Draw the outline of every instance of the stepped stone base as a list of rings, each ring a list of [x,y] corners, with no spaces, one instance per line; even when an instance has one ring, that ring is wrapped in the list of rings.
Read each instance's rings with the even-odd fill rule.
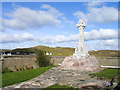
[[[69,70],[73,70],[86,71],[91,71],[92,72],[101,70],[100,69],[100,67],[97,59],[93,56],[87,56],[83,58],[77,59],[78,58],[74,58],[71,56],[67,57],[66,57],[62,63],[60,67],[60,69]]]

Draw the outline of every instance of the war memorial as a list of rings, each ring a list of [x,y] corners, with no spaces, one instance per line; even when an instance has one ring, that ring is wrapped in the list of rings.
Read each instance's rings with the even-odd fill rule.
[[[30,80],[20,83],[8,86],[3,88],[3,90],[5,89],[12,88],[46,88],[52,85],[57,84],[61,85],[65,85],[76,88],[91,89],[100,89],[105,88],[104,84],[108,82],[106,80],[102,80],[94,78],[88,75],[91,73],[96,72],[102,70],[96,58],[88,54],[88,51],[84,43],[84,29],[86,25],[84,22],[85,21],[80,20],[77,25],[77,27],[79,30],[79,41],[77,46],[76,46],[74,54],[65,58],[61,64],[60,66],[56,67],[50,69],[44,73]]]
[[[73,56],[66,57],[61,66],[61,69],[72,70],[87,71],[94,71],[99,69],[100,67],[98,62],[96,58],[92,56],[89,55],[86,47],[84,43],[84,29],[86,25],[85,22],[84,22],[81,20],[80,20],[77,25],[77,27],[79,30],[79,41],[77,47],[75,49],[75,54],[74,52]]]

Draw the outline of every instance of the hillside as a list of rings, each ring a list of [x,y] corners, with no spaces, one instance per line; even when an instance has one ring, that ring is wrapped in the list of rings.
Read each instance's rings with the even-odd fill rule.
[[[32,48],[35,48],[40,49],[44,51],[49,52],[53,54],[53,56],[68,56],[73,54],[74,52],[74,48],[64,47],[54,47],[56,48],[45,46],[37,46]]]
[[[24,52],[22,53],[27,52],[35,52],[35,49],[39,49],[43,51],[52,53],[52,56],[68,56],[73,54],[75,49],[76,48],[64,47],[52,47],[44,46],[38,45],[40,46],[37,46],[29,48],[19,48],[12,50],[3,50],[5,53],[5,51],[10,52]],[[96,56],[97,57],[118,57],[118,51],[116,50],[99,50],[97,51],[89,51],[89,54],[92,55]]]
[[[40,49],[44,51],[53,53],[53,56],[68,56],[73,54],[75,49],[76,48],[64,47],[56,47],[54,48],[46,46],[37,46],[33,48],[35,48]],[[118,51],[116,50],[99,50],[97,51],[89,51],[89,54],[97,57],[118,57]]]
[[[89,51],[89,54],[92,55],[96,56],[97,57],[119,57],[120,56],[120,52],[117,50],[100,50],[96,51]]]

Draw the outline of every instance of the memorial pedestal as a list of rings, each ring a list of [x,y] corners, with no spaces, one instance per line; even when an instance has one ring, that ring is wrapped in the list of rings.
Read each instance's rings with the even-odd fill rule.
[[[66,57],[62,63],[60,67],[60,69],[69,70],[73,70],[86,71],[96,71],[100,69],[98,61],[94,56],[87,56],[83,58],[79,59],[75,58],[72,58],[72,56],[68,56],[70,57]]]

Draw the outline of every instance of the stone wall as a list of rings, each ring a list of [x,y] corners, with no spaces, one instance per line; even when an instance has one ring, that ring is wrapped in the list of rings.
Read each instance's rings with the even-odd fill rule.
[[[2,70],[2,59],[0,59],[0,74]]]
[[[51,63],[55,64],[53,65],[58,65],[62,63],[65,57],[66,56],[51,56],[49,60],[51,61]]]
[[[35,56],[31,55],[16,55],[14,56],[4,56],[3,60],[4,60],[3,64],[3,68],[7,67],[12,70],[14,71],[15,70],[15,66],[18,67],[23,67],[24,64],[24,66],[29,65],[33,66],[33,68],[37,68],[38,66],[35,61],[35,59],[36,61]]]
[[[15,71],[15,66],[18,67],[23,67],[24,64],[24,66],[29,65],[34,67],[32,68],[35,68],[40,67],[36,64],[35,60],[36,61],[35,55],[14,55],[12,56],[2,56],[3,60],[2,58],[3,62],[3,65],[2,63],[3,68],[7,67],[12,70]],[[63,62],[61,61],[63,61],[65,57],[63,56],[52,56],[48,57],[48,58],[52,64],[57,65],[61,63]]]
[[[97,57],[98,62],[99,60],[100,65],[107,66],[118,66],[118,64],[120,61],[120,59],[117,57]]]
[[[12,70],[14,71],[16,69],[13,67],[17,66],[18,67],[22,67],[24,65],[30,65],[34,67],[32,68],[37,68],[38,66],[35,61],[36,61],[35,55],[16,55],[14,56],[3,56],[3,59],[1,60],[5,60],[3,62],[3,68],[6,67],[7,67]],[[109,66],[118,66],[118,58],[114,57],[107,57],[105,58],[97,57],[98,61],[99,61],[100,65]],[[53,63],[55,65],[61,64],[65,57],[66,56],[52,56],[48,57],[51,63]]]

